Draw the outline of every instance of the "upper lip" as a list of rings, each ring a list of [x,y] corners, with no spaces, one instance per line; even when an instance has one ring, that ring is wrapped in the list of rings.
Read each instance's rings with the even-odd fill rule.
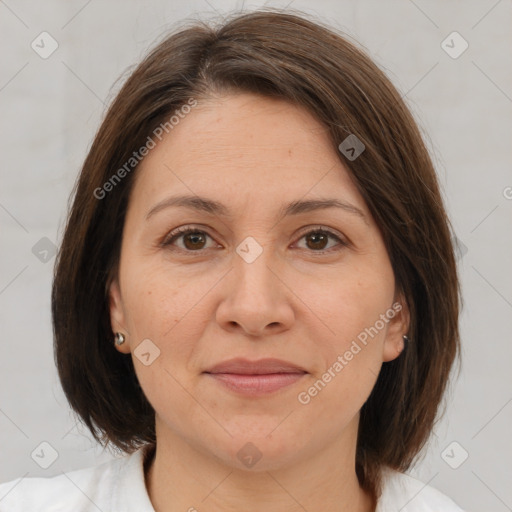
[[[268,358],[252,361],[242,358],[236,358],[224,361],[206,370],[205,373],[224,373],[239,374],[256,375],[282,373],[307,373],[305,369],[296,364],[283,360],[272,358]]]

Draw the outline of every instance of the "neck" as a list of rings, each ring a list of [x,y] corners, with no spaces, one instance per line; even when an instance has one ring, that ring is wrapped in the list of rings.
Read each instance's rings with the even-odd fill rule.
[[[355,450],[342,449],[346,446],[346,439],[342,435],[336,446],[330,446],[290,465],[276,465],[270,470],[243,470],[226,464],[185,442],[178,436],[171,436],[169,431],[159,436],[157,427],[157,445],[155,450],[148,453],[145,465],[145,476],[148,493],[156,512],[194,512],[205,510],[212,512],[227,512],[243,510],[247,512],[265,511],[270,512],[303,512],[307,510],[322,510],[326,512],[371,512],[375,510],[375,504],[370,496],[361,489],[355,471]]]

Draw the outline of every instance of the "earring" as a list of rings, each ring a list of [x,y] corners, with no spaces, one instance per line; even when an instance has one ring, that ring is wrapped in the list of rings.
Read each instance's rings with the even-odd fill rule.
[[[122,345],[125,341],[125,336],[121,333],[117,332],[116,334],[115,332],[115,343],[117,346]]]
[[[398,353],[401,354],[405,347],[408,343],[410,341],[406,335],[403,335],[402,338],[402,342],[403,340],[402,346],[398,349]]]

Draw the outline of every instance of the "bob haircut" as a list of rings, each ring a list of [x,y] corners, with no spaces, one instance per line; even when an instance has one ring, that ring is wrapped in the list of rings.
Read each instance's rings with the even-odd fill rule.
[[[383,364],[373,391],[361,409],[356,455],[356,470],[361,487],[377,497],[381,491],[381,470],[387,466],[403,472],[410,467],[430,436],[449,378],[451,367],[460,352],[458,323],[460,294],[450,223],[447,217],[431,159],[414,120],[394,86],[366,54],[322,22],[311,22],[303,12],[269,8],[248,13],[234,13],[218,26],[194,20],[168,36],[149,53],[128,78],[110,106],[97,133],[73,189],[73,199],[56,261],[52,293],[52,307],[55,359],[62,386],[70,405],[98,442],[131,453],[142,446],[156,444],[155,413],[138,382],[130,355],[120,354],[114,347],[110,320],[108,288],[117,273],[125,215],[136,172],[136,164],[130,173],[119,171],[157,128],[188,102],[231,93],[246,92],[284,100],[306,109],[327,128],[333,146],[366,202],[381,231],[395,275],[397,290],[402,293],[410,312],[409,344],[398,359]],[[366,147],[357,159],[346,159],[337,147],[350,135],[355,135]],[[111,182],[117,170],[122,179]]]

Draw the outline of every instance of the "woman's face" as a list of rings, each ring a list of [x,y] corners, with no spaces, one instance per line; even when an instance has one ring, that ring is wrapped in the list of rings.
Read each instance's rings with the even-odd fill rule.
[[[331,146],[324,128],[308,113],[283,101],[240,93],[197,104],[140,163],[125,222],[118,279],[110,286],[112,330],[125,333],[127,341],[117,349],[132,356],[137,376],[144,393],[156,411],[157,435],[170,436],[233,467],[250,467],[247,456],[262,454],[257,469],[274,468],[310,457],[340,443],[354,447],[360,408],[369,396],[383,362],[399,356],[407,326],[407,311],[396,291],[393,271],[379,230],[338,155]],[[222,376],[205,373],[214,366],[235,357],[253,361],[275,357],[303,369],[292,376],[228,377],[241,386],[250,379],[247,389],[227,387]],[[286,380],[287,386],[256,393],[250,384],[280,385]],[[191,199],[170,205],[170,199],[185,195]],[[338,201],[339,206],[322,207],[321,201]],[[176,233],[177,229],[192,228],[189,234]],[[199,199],[217,204],[216,211]]]

